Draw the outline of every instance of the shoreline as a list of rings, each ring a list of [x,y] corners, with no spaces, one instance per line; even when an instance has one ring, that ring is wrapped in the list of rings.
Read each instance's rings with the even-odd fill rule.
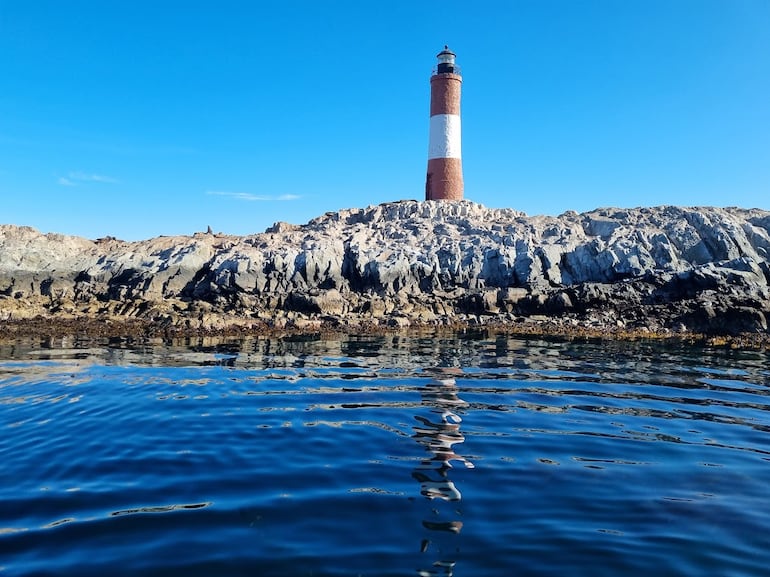
[[[264,232],[242,237],[208,233],[125,242],[109,237],[95,240],[41,233],[28,227],[0,224],[0,335],[4,338],[74,334],[89,338],[111,337],[154,338],[304,334],[385,333],[487,330],[510,334],[580,338],[682,340],[755,348],[768,346],[770,334],[770,210],[702,207],[603,208],[581,214],[568,212],[556,217],[528,216],[512,209],[490,209],[469,201],[446,203],[402,201],[327,213],[301,225],[278,223]]]
[[[526,338],[538,337],[573,341],[654,342],[675,342],[696,346],[765,351],[770,349],[770,333],[711,334],[688,331],[659,330],[655,331],[612,327],[589,327],[565,324],[564,319],[550,318],[544,323],[518,322],[514,323],[491,320],[484,322],[466,322],[454,320],[447,324],[413,322],[408,327],[383,325],[370,322],[359,322],[342,325],[338,321],[322,320],[297,324],[290,323],[280,326],[261,321],[244,323],[242,319],[233,318],[234,322],[213,327],[182,326],[144,319],[130,318],[65,318],[36,317],[25,319],[7,320],[0,324],[0,343],[5,344],[34,340],[72,339],[84,342],[107,340],[147,342],[158,340],[172,342],[179,340],[200,339],[226,340],[256,338],[294,339],[298,338],[331,339],[342,336],[435,336],[480,333]]]

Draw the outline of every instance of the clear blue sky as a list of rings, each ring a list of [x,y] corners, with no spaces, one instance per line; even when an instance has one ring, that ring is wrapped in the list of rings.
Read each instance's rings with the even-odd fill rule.
[[[465,197],[490,207],[511,207],[536,215],[609,206],[708,205],[770,208],[770,0],[657,0],[345,1],[47,0],[0,0],[0,221],[93,238],[110,235],[129,240],[212,229],[237,235],[260,232],[277,220],[302,223],[324,212],[402,199],[423,199],[428,142],[429,76],[444,43],[456,52],[464,77],[462,111]]]

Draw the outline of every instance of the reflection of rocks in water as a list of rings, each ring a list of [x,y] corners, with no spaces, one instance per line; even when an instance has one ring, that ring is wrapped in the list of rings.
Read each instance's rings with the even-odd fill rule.
[[[451,577],[453,574],[453,570],[456,563],[448,561],[437,561],[432,565],[437,569],[428,571],[424,570],[419,570],[418,573],[419,577],[432,577],[442,575],[442,574]]]
[[[417,572],[422,576],[453,575],[455,562],[452,558],[458,549],[456,538],[452,539],[450,535],[459,535],[464,523],[456,518],[461,514],[456,504],[462,499],[461,493],[449,476],[453,461],[459,461],[467,468],[474,468],[473,463],[455,451],[454,446],[464,442],[464,437],[460,430],[462,419],[457,412],[468,405],[458,397],[456,383],[452,377],[435,380],[426,385],[421,394],[423,405],[431,407],[431,418],[419,415],[414,418],[419,422],[413,428],[413,437],[429,454],[411,474],[420,484],[421,495],[434,502],[431,518],[422,520],[423,527],[434,534],[431,539],[422,539],[421,552],[426,553],[432,549],[440,557],[432,565],[432,570]],[[439,536],[449,533],[451,541]]]
[[[422,523],[424,527],[430,530],[439,531],[448,531],[454,533],[459,533],[463,526],[462,521],[433,522],[425,520]]]

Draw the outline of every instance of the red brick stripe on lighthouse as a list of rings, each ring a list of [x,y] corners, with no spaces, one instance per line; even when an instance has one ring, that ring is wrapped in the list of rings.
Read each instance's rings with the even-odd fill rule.
[[[449,114],[460,115],[460,107],[461,89],[462,77],[456,74],[445,73],[443,74],[436,74],[431,77],[431,102],[430,115],[433,116],[437,114]]]

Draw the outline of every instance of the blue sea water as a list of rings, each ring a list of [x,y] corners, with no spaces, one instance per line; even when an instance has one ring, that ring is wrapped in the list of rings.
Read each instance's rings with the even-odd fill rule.
[[[176,342],[22,342],[0,347],[0,575],[429,576],[539,575],[544,576],[760,576],[770,572],[770,366],[767,353],[693,347],[669,342],[582,342],[517,338],[480,333],[437,336],[364,336]]]

